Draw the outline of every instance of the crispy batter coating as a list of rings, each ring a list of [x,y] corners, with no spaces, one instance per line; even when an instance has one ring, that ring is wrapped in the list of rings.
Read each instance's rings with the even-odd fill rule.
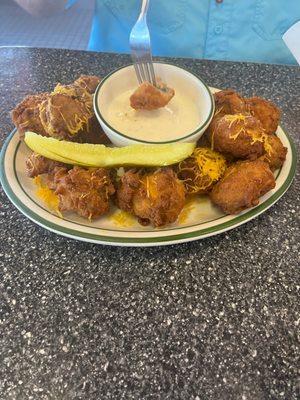
[[[62,93],[57,93],[53,92],[40,106],[40,118],[43,126],[50,136],[55,138],[68,140],[83,131],[87,130],[89,121],[93,115],[91,104],[92,103],[80,101],[82,99]]]
[[[257,97],[247,98],[246,101],[247,105],[251,114],[258,119],[259,119],[264,129],[266,134],[272,134],[276,132],[279,123],[280,117],[280,111],[276,105],[269,101],[262,98]]]
[[[83,88],[89,92],[91,94],[93,94],[95,91],[100,81],[99,77],[95,76],[81,75],[78,79],[74,81],[74,84]]]
[[[54,90],[40,106],[40,115],[43,126],[50,136],[60,139],[86,143],[110,143],[106,135],[105,135],[94,114],[92,102],[92,94],[89,92],[92,91],[99,80],[97,77],[81,76],[74,84],[66,85],[57,84]]]
[[[93,115],[89,120],[89,121],[88,125],[86,129],[77,133],[74,138],[71,138],[71,142],[72,141],[80,143],[102,144],[111,144],[111,142],[102,129],[95,115]]]
[[[15,108],[11,113],[12,120],[17,129],[21,139],[23,139],[26,131],[33,131],[38,133],[44,136],[49,136],[45,130],[40,119],[39,112],[39,105],[48,97],[49,93],[43,93],[36,95],[31,95],[24,98]]]
[[[141,185],[142,172],[134,169],[131,169],[124,173],[124,174],[121,178],[121,180],[116,192],[116,202],[118,207],[122,210],[133,213],[133,199],[137,191]]]
[[[270,150],[267,154],[267,152],[262,156],[259,158],[269,163],[271,170],[275,170],[281,167],[286,159],[287,149],[288,148],[284,147],[280,139],[275,135],[268,135],[268,143],[270,147]]]
[[[214,93],[215,104],[216,110],[216,115],[221,114],[221,115],[232,114],[242,113],[247,112],[247,108],[245,100],[238,93],[231,89],[227,89],[229,90],[224,90]]]
[[[68,85],[57,84],[55,88],[52,92],[34,96],[30,96],[23,100],[12,112],[12,118],[19,131],[21,136],[28,130],[44,135],[66,140],[89,143],[109,143],[109,141],[98,123],[93,111],[93,101],[92,94],[100,80],[94,76],[82,76],[73,83]]]
[[[207,194],[223,175],[226,169],[226,160],[222,155],[206,147],[197,147],[191,156],[178,164],[177,171],[177,175],[184,183],[186,192],[189,194]]]
[[[116,201],[119,208],[132,213],[138,217],[138,221],[143,225],[147,225],[150,223],[156,227],[160,227],[172,223],[176,221],[185,203],[185,191],[183,183],[179,180],[174,172],[171,168],[163,168],[151,173],[144,174],[131,170],[125,173],[121,179],[120,185],[117,191]]]
[[[224,177],[214,186],[210,194],[211,201],[216,205],[220,207],[225,214],[236,214],[247,208],[255,206],[259,203],[259,197],[263,195],[275,187],[275,180],[273,174],[270,169],[268,164],[260,160],[255,160],[253,161],[246,161],[238,162],[229,167],[225,173]]]
[[[215,113],[209,126],[203,138],[207,137],[212,134],[220,118],[221,118],[225,115],[232,114],[242,114],[247,113],[247,108],[245,100],[238,93],[231,89],[227,89],[229,90],[224,90],[214,93],[215,105]]]
[[[137,110],[141,109],[148,110],[152,110],[160,108],[166,106],[175,94],[175,91],[167,86],[167,85],[161,82],[157,82],[157,86],[154,86],[148,82],[143,82],[135,91],[130,98],[130,103],[131,107]]]
[[[79,215],[91,219],[96,218],[109,211],[109,198],[115,191],[113,184],[112,184],[109,171],[103,168],[91,169],[86,169],[76,166],[69,170],[67,168],[57,167],[47,176],[47,183],[50,189],[54,190],[55,194],[59,196],[59,211],[74,211]]]
[[[67,167],[66,164],[57,161],[51,160],[43,156],[36,153],[32,152],[26,160],[26,172],[29,177],[33,178],[39,175],[51,172],[54,168],[59,166],[62,167]]]
[[[216,124],[214,130],[211,135],[211,145],[214,150],[233,156],[234,158],[251,159],[256,159],[264,153],[265,149],[265,136],[261,123],[255,118],[250,115],[237,114],[233,115],[226,115],[219,119]]]

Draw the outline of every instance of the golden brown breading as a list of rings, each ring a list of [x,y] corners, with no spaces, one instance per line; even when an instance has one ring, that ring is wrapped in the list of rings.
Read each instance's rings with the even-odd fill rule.
[[[86,169],[76,166],[69,170],[65,168],[57,167],[47,176],[47,183],[50,189],[54,190],[55,194],[59,196],[59,211],[74,211],[79,215],[91,219],[101,216],[109,210],[109,198],[115,191],[114,187],[111,181],[109,171],[103,168],[91,169]]]
[[[73,99],[76,99],[86,104],[91,108],[92,106],[92,95],[84,88],[78,85],[75,85],[75,83],[70,83],[72,84],[65,85],[58,83],[50,94],[50,95],[61,94],[65,95]]]
[[[130,98],[130,103],[131,107],[137,110],[141,109],[148,110],[152,110],[160,108],[166,106],[172,98],[176,92],[173,89],[169,88],[164,84],[158,81],[157,86],[154,86],[148,82],[143,82],[133,93]]]
[[[92,95],[95,91],[97,87],[100,82],[100,79],[96,76],[81,75],[78,79],[74,81],[74,85],[80,86],[81,87],[88,91]]]
[[[39,134],[72,141],[90,143],[110,143],[100,126],[93,111],[93,100],[92,93],[99,82],[99,78],[92,76],[82,76],[70,85],[57,84],[52,92],[34,96],[29,96],[21,103],[16,108],[12,113],[12,118],[22,136],[26,130],[31,130]]]
[[[50,95],[40,106],[40,116],[44,127],[50,135],[59,139],[63,139],[71,141],[87,143],[108,143],[110,142],[99,124],[93,111],[92,96],[84,87],[74,83],[75,84],[65,85],[58,84]],[[77,81],[84,83],[86,79],[90,86],[89,91],[92,87],[92,83],[88,82],[88,77],[80,77]]]
[[[238,159],[240,158],[245,159],[256,159],[264,153],[265,134],[261,124],[258,120],[250,115],[237,114],[233,115],[226,115],[219,119],[216,124],[214,130],[211,135],[211,145],[214,150],[230,155]]]
[[[258,119],[259,119],[264,129],[266,134],[272,134],[276,132],[279,123],[280,117],[280,111],[276,105],[269,101],[262,98],[257,97],[247,98],[246,101],[247,105],[251,114]]]
[[[133,212],[133,198],[136,192],[139,188],[141,184],[141,179],[142,175],[141,171],[139,171],[132,169],[125,173],[121,178],[119,186],[116,193],[116,202],[119,208],[125,211],[129,212]]]
[[[275,170],[281,167],[286,159],[287,149],[288,148],[284,147],[280,139],[275,135],[268,135],[268,143],[270,147],[269,151],[259,158],[269,163],[271,170]]]
[[[172,223],[176,221],[185,203],[185,191],[183,183],[179,180],[174,172],[171,168],[163,168],[151,173],[142,174],[132,170],[125,173],[121,179],[120,185],[117,191],[116,201],[119,208],[132,213],[138,217],[138,221],[143,225],[147,225],[150,223],[156,227],[160,227]]]
[[[15,108],[11,113],[12,120],[15,125],[17,129],[21,139],[23,139],[25,131],[32,131],[44,136],[49,136],[45,130],[41,122],[39,115],[39,105],[48,97],[49,93],[43,93],[36,95],[31,95],[24,98]]]
[[[215,104],[216,110],[216,115],[221,114],[221,115],[232,114],[242,113],[247,112],[247,109],[245,101],[238,93],[231,89],[227,89],[229,90],[224,90],[214,93]]]
[[[242,114],[247,113],[247,109],[245,101],[238,93],[233,90],[229,89],[228,90],[224,90],[214,93],[215,105],[215,113],[206,132],[205,132],[203,140],[211,135],[214,130],[216,125],[220,118],[221,118],[225,115],[230,114]]]
[[[224,177],[214,186],[210,194],[210,198],[213,203],[221,208],[224,213],[229,214],[235,214],[240,212],[247,208],[255,206],[259,203],[259,197],[263,195],[275,187],[275,179],[267,163],[260,160],[253,161],[246,161],[238,162],[229,167],[225,173]]]
[[[40,108],[40,118],[45,131],[52,137],[68,140],[74,138],[74,136],[83,131],[86,131],[88,126],[89,121],[93,115],[92,107],[91,103],[80,101],[82,99],[62,93],[58,93],[52,92],[46,100],[41,103]]]
[[[62,167],[67,167],[66,164],[57,161],[51,160],[43,156],[36,153],[32,152],[28,158],[26,160],[26,172],[29,177],[33,178],[39,175],[51,172],[54,168],[59,166]]]
[[[95,115],[93,115],[90,119],[87,127],[86,130],[78,132],[78,133],[71,141],[77,142],[80,143],[103,144],[111,144],[111,142],[107,136],[106,135],[99,123]]]

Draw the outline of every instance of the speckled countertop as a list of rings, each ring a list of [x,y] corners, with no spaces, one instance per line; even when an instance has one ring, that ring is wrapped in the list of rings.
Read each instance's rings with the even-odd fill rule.
[[[300,323],[299,308],[299,173],[289,190],[278,203],[258,218],[232,231],[211,238],[175,246],[151,248],[121,248],[89,244],[67,239],[40,228],[17,211],[1,190],[0,277],[0,399],[176,399],[201,400],[238,399],[242,400],[299,399],[299,350],[297,338]],[[103,75],[115,68],[129,62],[128,56],[123,56],[48,49],[2,48],[0,52],[0,133],[2,142],[12,129],[9,112],[26,94],[50,90],[57,81],[68,83],[82,73]],[[199,74],[212,86],[223,88],[233,87],[246,95],[254,94],[274,100],[283,110],[282,123],[299,147],[300,114],[299,109],[300,69],[296,67],[177,59],[173,61]]]

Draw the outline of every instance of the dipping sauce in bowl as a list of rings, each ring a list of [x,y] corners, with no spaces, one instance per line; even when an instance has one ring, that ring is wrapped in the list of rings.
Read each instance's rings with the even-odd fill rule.
[[[94,98],[94,107],[96,115],[103,129],[112,142],[118,146],[141,143],[166,143],[178,141],[197,141],[207,127],[214,113],[214,103],[213,98],[206,84],[195,75],[181,68],[170,64],[154,63],[155,72],[167,85],[175,90],[175,95],[166,106],[155,110],[135,110],[130,105],[130,97],[138,86],[133,65],[124,67],[113,72],[103,79],[96,90]]]
[[[108,110],[108,120],[113,128],[135,139],[158,141],[167,141],[182,137],[182,132],[191,132],[195,130],[199,124],[200,120],[200,116],[197,105],[190,97],[183,92],[177,91],[167,106],[154,110],[149,111],[145,110],[136,110],[131,107],[129,101],[132,91],[128,90],[113,99]]]

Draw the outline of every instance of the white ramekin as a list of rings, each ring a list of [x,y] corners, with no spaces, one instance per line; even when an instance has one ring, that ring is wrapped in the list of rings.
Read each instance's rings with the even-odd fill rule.
[[[94,96],[94,109],[96,116],[104,131],[114,145],[119,146],[125,146],[135,144],[145,144],[181,142],[196,142],[202,135],[208,126],[213,116],[215,107],[213,97],[208,87],[203,80],[194,74],[184,69],[174,65],[165,63],[155,62],[154,65],[156,76],[159,76],[168,85],[175,89],[175,97],[176,95],[176,87],[179,87],[187,92],[199,106],[200,122],[198,127],[192,132],[183,132],[182,136],[169,141],[148,141],[136,139],[124,134],[113,127],[107,117],[109,105],[113,98],[125,91],[132,89],[132,93],[137,88],[138,84],[133,65],[122,67],[110,73],[101,81],[96,90]]]

